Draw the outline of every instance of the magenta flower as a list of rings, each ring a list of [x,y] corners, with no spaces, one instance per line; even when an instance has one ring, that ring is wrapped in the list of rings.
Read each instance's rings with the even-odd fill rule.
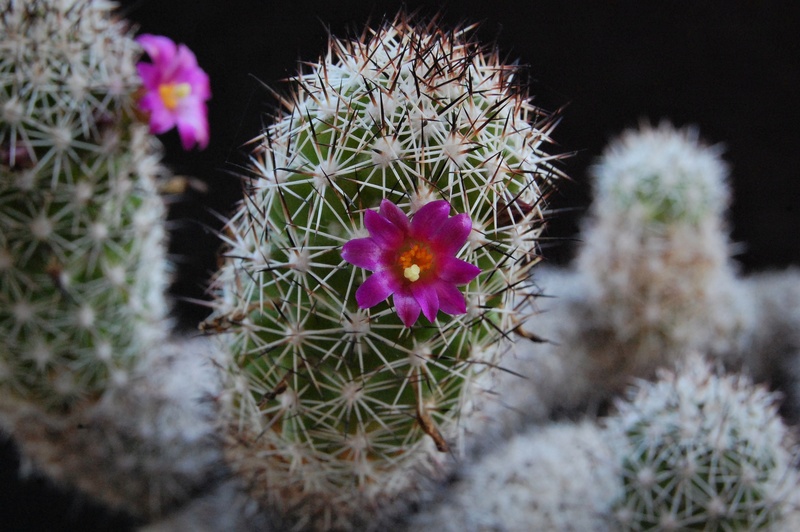
[[[209,133],[206,102],[211,96],[208,76],[197,64],[195,55],[184,45],[177,45],[167,37],[146,34],[139,36],[136,40],[150,57],[153,63],[141,62],[137,64],[139,74],[144,83],[145,93],[139,102],[139,107],[149,115],[150,129],[153,134],[161,134],[177,126],[184,149],[189,150],[197,143],[202,150],[208,145]]]
[[[348,241],[342,249],[342,258],[351,264],[375,272],[356,290],[356,300],[360,308],[369,308],[392,296],[398,315],[406,327],[412,327],[421,312],[433,323],[439,310],[452,315],[466,313],[465,299],[457,286],[468,283],[480,273],[479,267],[454,257],[470,234],[472,222],[467,213],[449,217],[450,204],[443,200],[433,201],[420,208],[410,222],[405,214],[391,201],[384,199],[381,203],[379,212],[370,210],[365,213],[364,223],[371,236]]]

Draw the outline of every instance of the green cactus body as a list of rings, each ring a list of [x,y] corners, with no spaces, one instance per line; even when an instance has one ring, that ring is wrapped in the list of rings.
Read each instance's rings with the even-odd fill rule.
[[[37,402],[57,411],[82,398],[97,398],[107,387],[122,384],[129,376],[135,356],[164,335],[166,268],[161,221],[164,208],[155,190],[154,175],[160,171],[157,144],[133,114],[133,93],[140,83],[133,63],[140,52],[121,22],[113,18],[107,2],[2,1],[0,32],[0,339],[0,385],[6,400],[18,399]]]
[[[755,387],[743,377],[717,377],[702,359],[692,356],[678,374],[664,373],[659,382],[643,384],[629,403],[620,404],[620,412],[610,419],[610,426],[620,434],[625,444],[619,447],[624,494],[616,503],[615,512],[620,524],[627,530],[742,530],[768,529],[777,525],[788,507],[788,496],[797,486],[797,476],[792,467],[792,438],[777,414],[776,397],[762,388]]]
[[[396,493],[413,481],[409,468],[423,463],[431,440],[441,452],[451,447],[464,383],[471,374],[497,362],[511,333],[524,317],[514,312],[531,293],[528,274],[538,258],[536,240],[542,226],[542,189],[555,174],[551,158],[540,150],[555,122],[512,89],[512,71],[466,38],[467,30],[445,33],[435,27],[415,27],[402,16],[355,41],[332,40],[327,56],[293,81],[294,93],[281,101],[286,111],[259,137],[252,157],[254,172],[245,199],[226,229],[227,261],[216,280],[217,310],[205,327],[224,330],[222,337],[235,359],[232,406],[240,412],[236,445],[230,454],[242,473],[259,476],[255,490],[270,499],[280,492],[291,504],[308,497],[328,509],[335,498],[354,505],[353,494]],[[473,222],[471,235],[458,257],[481,268],[482,273],[462,290],[467,300],[467,314],[452,316],[440,314],[434,323],[420,322],[407,329],[387,301],[367,310],[358,308],[354,295],[367,273],[343,261],[340,250],[347,241],[364,236],[364,212],[376,208],[386,198],[410,215],[432,200],[448,200],[452,214],[467,213]],[[326,526],[338,516],[328,515],[314,526]]]

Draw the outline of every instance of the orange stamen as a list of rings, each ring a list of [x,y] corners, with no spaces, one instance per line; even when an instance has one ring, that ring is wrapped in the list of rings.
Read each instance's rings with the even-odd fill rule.
[[[398,259],[398,264],[403,270],[404,277],[412,282],[417,281],[422,274],[431,268],[433,263],[433,256],[430,250],[427,246],[419,244],[413,244],[409,249],[402,253]]]
[[[163,84],[158,87],[159,94],[165,106],[168,110],[173,111],[178,105],[179,101],[191,93],[191,87],[189,83],[174,83],[170,84]]]

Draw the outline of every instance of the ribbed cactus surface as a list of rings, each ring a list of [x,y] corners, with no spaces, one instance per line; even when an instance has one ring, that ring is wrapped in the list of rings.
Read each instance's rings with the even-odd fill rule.
[[[289,507],[304,501],[322,508],[319,520],[312,510],[303,512],[319,526],[334,524],[361,495],[373,501],[415,482],[413,470],[441,460],[454,445],[464,383],[475,373],[496,364],[524,315],[516,311],[532,294],[529,269],[537,262],[544,193],[557,173],[544,149],[555,119],[531,105],[515,85],[514,70],[471,40],[469,28],[443,32],[436,24],[418,25],[401,16],[352,40],[331,39],[327,54],[294,79],[277,118],[254,142],[252,177],[247,182],[246,197],[226,228],[227,260],[217,278],[216,312],[204,328],[218,331],[234,357],[231,385],[238,445],[230,454],[242,473],[255,475],[254,487],[264,498],[284,500]],[[329,511],[336,499],[343,510]]]

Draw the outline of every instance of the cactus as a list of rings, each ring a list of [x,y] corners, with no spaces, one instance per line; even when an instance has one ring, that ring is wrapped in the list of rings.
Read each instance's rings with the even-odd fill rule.
[[[514,68],[500,64],[497,55],[476,45],[466,27],[447,33],[433,23],[419,26],[403,15],[353,40],[331,39],[326,56],[292,80],[292,95],[280,99],[283,110],[256,140],[245,199],[226,227],[227,259],[216,279],[215,311],[203,328],[216,332],[233,356],[228,397],[233,429],[228,452],[233,467],[249,481],[256,498],[274,503],[294,527],[356,527],[354,508],[380,507],[440,469],[450,450],[459,450],[458,426],[465,385],[474,374],[494,365],[513,340],[513,331],[526,316],[519,310],[533,292],[528,276],[538,257],[544,193],[558,173],[542,149],[555,122],[552,116],[532,106],[514,84]]]
[[[220,470],[220,449],[213,435],[213,407],[199,400],[213,391],[214,380],[198,362],[211,354],[209,346],[167,340],[169,325],[165,295],[169,269],[166,257],[163,202],[155,187],[162,174],[160,146],[139,114],[137,101],[142,84],[135,62],[143,54],[126,23],[114,16],[113,4],[104,1],[8,0],[0,2],[0,293],[0,426],[11,434],[19,449],[24,472],[43,473],[111,506],[142,516],[154,516],[182,501]],[[174,373],[179,367],[181,376],[194,375],[190,387]]]
[[[789,508],[790,493],[798,489],[798,476],[794,466],[795,441],[777,414],[777,396],[742,376],[718,376],[700,356],[691,356],[677,373],[663,371],[656,383],[642,383],[634,390],[628,402],[619,402],[617,413],[608,420],[609,430],[626,442],[618,447],[625,494],[615,504],[615,514],[620,526],[627,530],[752,530],[776,527]]]
[[[779,389],[783,395],[781,413],[791,425],[797,425],[800,419],[800,346],[800,271],[795,266],[784,271],[758,273],[743,279],[743,286],[747,293],[750,307],[755,315],[752,330],[748,336],[750,347],[737,359],[756,382],[766,382],[772,387]]]
[[[401,16],[352,40],[331,40],[327,54],[293,79],[274,122],[255,141],[245,198],[225,229],[226,254],[215,284],[214,313],[203,327],[217,339],[169,340],[163,289],[166,282],[161,205],[153,180],[162,171],[153,134],[177,126],[185,148],[208,145],[208,81],[189,51],[155,35],[135,40],[103,0],[0,0],[0,423],[18,443],[24,471],[37,471],[150,523],[152,531],[182,528],[376,529],[386,525],[454,529],[713,529],[796,528],[798,482],[791,437],[776,414],[776,396],[742,378],[722,377],[684,354],[693,349],[789,388],[790,416],[798,412],[797,272],[739,281],[728,258],[730,248],[721,218],[728,196],[718,149],[701,146],[694,131],[663,126],[628,133],[610,147],[595,170],[597,196],[575,270],[535,272],[546,194],[559,174],[545,148],[556,117],[533,107],[516,85],[516,70],[474,42],[469,27],[448,31]],[[634,375],[653,377],[659,365],[682,368],[640,388],[601,428],[585,414],[607,414],[603,404]],[[541,304],[538,288],[560,297]],[[224,408],[224,429],[216,426],[217,406]],[[143,50],[153,63],[134,66]],[[565,412],[581,423],[556,421]]]
[[[163,339],[166,332],[164,289],[167,281],[162,202],[156,193],[154,179],[160,172],[158,145],[135,116],[133,93],[140,84],[133,62],[140,52],[121,22],[112,17],[106,2],[34,2],[4,1],[0,31],[0,105],[2,120],[0,127],[0,304],[0,386],[5,400],[32,401],[54,412],[69,410],[79,400],[96,400],[108,388],[122,385],[130,378],[136,356]]]
[[[539,304],[540,312],[521,326],[521,333],[551,342],[520,347],[518,356],[508,361],[507,368],[531,379],[525,382],[502,374],[498,386],[506,390],[509,404],[522,411],[542,411],[542,403],[566,410],[588,407],[599,413],[605,401],[624,390],[631,377],[652,378],[659,367],[675,365],[692,349],[723,359],[733,368],[752,364],[748,348],[753,337],[756,317],[748,290],[737,277],[723,216],[728,201],[727,172],[716,148],[702,145],[694,128],[677,129],[665,122],[657,127],[646,126],[628,131],[609,145],[593,171],[596,197],[583,228],[582,245],[572,268],[561,269],[546,267],[537,269],[537,283],[550,298]]]
[[[16,442],[21,454],[21,475],[26,476],[44,475],[57,484],[70,487],[113,510],[141,520],[168,514],[228,474],[223,462],[215,403],[209,399],[219,392],[218,376],[210,361],[220,357],[207,338],[188,340],[174,339],[143,353],[131,380],[125,386],[107,390],[100,402],[77,402],[68,413],[55,415],[32,404],[16,404],[13,413],[4,413],[3,421]]]
[[[614,530],[609,519],[609,509],[621,490],[611,447],[605,433],[596,423],[587,420],[577,424],[561,422],[545,426],[534,426],[504,442],[497,442],[496,447],[474,463],[466,465],[446,492],[435,499],[409,520],[407,530],[435,530],[455,532],[466,530],[531,530],[586,531],[600,532]]]
[[[702,146],[695,129],[678,130],[664,122],[657,128],[644,126],[638,131],[628,131],[608,147],[594,171],[595,199],[584,234],[585,245],[577,258],[577,270],[584,278],[589,297],[597,310],[594,327],[607,329],[626,354],[624,360],[619,356],[596,362],[607,370],[650,377],[659,365],[670,364],[689,349],[721,353],[737,349],[749,317],[736,286],[733,266],[729,259],[730,247],[722,216],[728,203],[727,171],[719,156],[719,148]]]

